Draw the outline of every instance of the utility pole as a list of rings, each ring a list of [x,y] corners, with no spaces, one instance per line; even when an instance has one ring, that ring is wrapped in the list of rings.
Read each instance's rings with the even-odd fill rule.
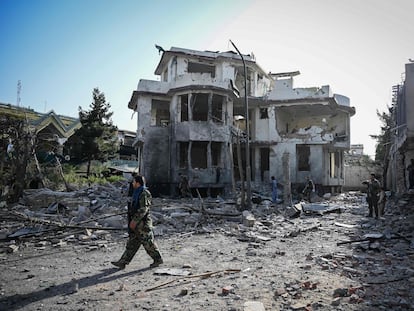
[[[247,72],[246,67],[245,60],[243,56],[238,49],[234,43],[230,40],[230,42],[236,50],[239,55],[241,58],[243,63],[244,73],[244,84],[245,82],[244,89],[245,109],[246,131],[246,174],[247,194],[246,203],[247,209],[251,209],[251,177],[250,158],[249,135],[249,112],[248,107],[247,84]]]
[[[21,90],[21,80],[18,80],[17,85],[17,100],[16,104],[19,108],[21,100],[20,96]]]

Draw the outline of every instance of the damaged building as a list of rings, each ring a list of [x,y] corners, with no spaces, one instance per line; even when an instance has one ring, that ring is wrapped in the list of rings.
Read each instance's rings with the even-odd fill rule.
[[[253,55],[240,55],[232,51],[224,52],[198,51],[173,47],[169,50],[164,50],[154,74],[160,76],[160,81],[140,80],[127,106],[137,113],[137,138],[135,144],[137,150],[140,172],[145,175],[155,193],[176,194],[181,175],[187,175],[191,189],[198,189],[203,194],[212,196],[229,193],[240,179],[239,168],[245,174],[246,158],[250,160],[251,180],[254,186],[269,185],[271,176],[275,176],[281,185],[290,185],[284,190],[296,189],[305,183],[306,177],[311,176],[320,191],[340,191],[344,183],[343,154],[350,146],[350,117],[356,113],[346,96],[333,94],[329,86],[310,88],[294,88],[293,80],[300,72],[270,73],[260,68]],[[244,76],[244,65],[248,73]],[[248,145],[249,153],[245,152]]]
[[[385,167],[386,187],[395,193],[400,194],[406,192],[409,187],[409,173],[407,169],[414,158],[414,63],[410,62],[405,65],[405,71],[403,80],[399,85],[393,86],[393,93],[392,106],[390,110],[393,126],[390,130],[390,136],[391,140],[388,145],[390,147]]]

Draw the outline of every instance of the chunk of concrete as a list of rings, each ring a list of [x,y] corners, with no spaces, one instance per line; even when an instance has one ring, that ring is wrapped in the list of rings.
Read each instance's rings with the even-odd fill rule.
[[[246,301],[243,306],[243,310],[246,311],[265,311],[265,310],[264,306],[262,302],[254,301]]]

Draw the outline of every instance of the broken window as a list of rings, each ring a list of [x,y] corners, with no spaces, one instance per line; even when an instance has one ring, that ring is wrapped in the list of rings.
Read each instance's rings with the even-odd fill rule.
[[[223,121],[223,103],[224,97],[220,95],[214,95],[213,93],[212,104],[212,120],[213,122],[222,123]]]
[[[203,169],[207,168],[207,154],[208,142],[202,142],[198,141],[196,142],[192,142],[191,153],[191,160],[192,168],[196,168]]]
[[[186,94],[180,96],[181,114],[181,122],[190,120],[189,119],[188,114],[188,95]]]
[[[311,170],[309,161],[310,155],[310,147],[305,145],[297,145],[296,148],[297,159],[298,165],[298,171],[309,171]]]
[[[187,142],[181,142],[178,144],[179,154],[179,160],[178,158],[180,168],[188,168],[188,155],[189,143]]]
[[[194,121],[207,121],[208,117],[208,100],[209,94],[199,93],[197,93],[192,95],[191,99],[192,119]]]
[[[169,105],[169,101],[155,100],[153,98],[151,108],[151,126],[168,126],[170,120]]]
[[[268,109],[266,108],[260,108],[260,119],[268,119]]]
[[[211,77],[214,78],[215,76],[215,66],[206,64],[190,62],[188,64],[188,73],[210,73]]]
[[[261,180],[264,180],[265,178],[265,172],[269,172],[269,156],[270,152],[269,148],[260,148],[260,164]]]
[[[212,165],[212,166],[216,166],[219,167],[221,162],[220,160],[221,158],[221,149],[222,143],[214,142],[213,143],[212,141],[211,146]]]

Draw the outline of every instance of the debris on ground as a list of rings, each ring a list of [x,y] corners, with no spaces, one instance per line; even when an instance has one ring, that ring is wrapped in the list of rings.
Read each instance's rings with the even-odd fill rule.
[[[121,183],[95,186],[66,193],[45,189],[27,190],[18,204],[1,207],[0,244],[0,310],[190,310],[414,310],[414,293],[411,289],[414,285],[414,211],[413,194],[389,201],[384,216],[378,219],[366,217],[367,208],[363,193],[355,192],[325,195],[317,202],[296,202],[291,205],[273,204],[262,194],[250,210],[241,211],[236,200],[217,198],[154,198],[151,212],[153,217],[155,238],[164,257],[164,264],[156,269],[148,269],[149,257],[142,248],[127,269],[120,271],[111,267],[110,262],[121,254],[128,236],[126,220],[127,200],[124,194],[125,185]]]

